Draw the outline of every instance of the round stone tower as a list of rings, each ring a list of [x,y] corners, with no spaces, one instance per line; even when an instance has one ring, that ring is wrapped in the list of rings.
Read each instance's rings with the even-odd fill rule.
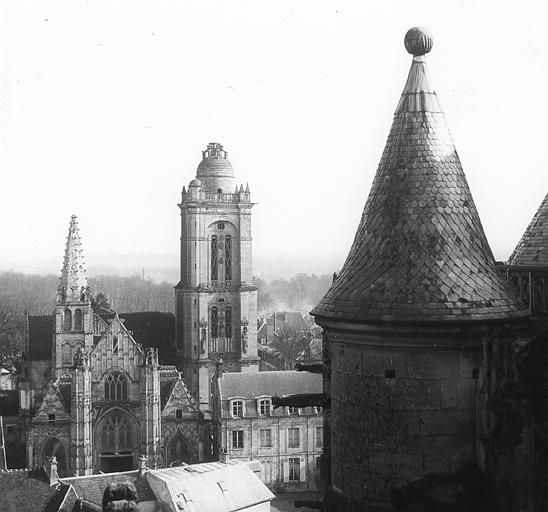
[[[431,50],[434,42],[428,30],[413,27],[405,36],[405,47],[413,56],[411,67],[358,229],[344,266],[326,295],[312,313],[324,330],[326,370],[325,387],[332,404],[327,416],[325,448],[328,465],[329,499],[344,505],[341,510],[360,510],[373,505],[389,505],[393,491],[433,473],[453,474],[466,467],[490,473],[491,427],[485,403],[503,379],[511,378],[512,343],[528,314],[499,275],[444,116],[427,74],[425,54]]]

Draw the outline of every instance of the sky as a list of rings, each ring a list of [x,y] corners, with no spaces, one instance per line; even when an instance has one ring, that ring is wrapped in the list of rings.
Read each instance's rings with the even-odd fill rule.
[[[88,266],[109,265],[118,268],[151,265],[178,266],[181,189],[194,177],[204,148],[212,141],[223,143],[240,182],[249,183],[253,202],[253,235],[255,272],[260,275],[301,272],[329,273],[341,267],[353,239],[412,59],[402,46],[406,30],[413,26],[428,26],[434,37],[433,51],[427,56],[430,75],[443,108],[495,259],[507,260],[548,190],[548,162],[545,157],[548,111],[548,2],[460,2],[172,1],[5,1],[0,2],[0,268],[29,272],[60,272],[70,215],[77,214]]]

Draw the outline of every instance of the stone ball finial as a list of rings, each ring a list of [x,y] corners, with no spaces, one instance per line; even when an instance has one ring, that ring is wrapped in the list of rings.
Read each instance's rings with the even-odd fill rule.
[[[433,44],[433,38],[430,31],[423,27],[413,27],[407,31],[404,40],[404,44],[407,51],[414,56],[421,56],[431,51]]]

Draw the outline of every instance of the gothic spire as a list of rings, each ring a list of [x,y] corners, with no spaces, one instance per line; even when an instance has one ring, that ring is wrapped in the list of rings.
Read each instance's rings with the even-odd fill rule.
[[[431,50],[433,42],[428,30],[413,27],[405,36],[405,47],[413,56],[411,67],[354,241],[342,270],[326,295],[312,313],[321,317],[352,321],[420,322],[473,321],[520,318],[528,315],[498,273],[458,156],[434,89],[429,82],[425,54]]]
[[[77,219],[76,215],[72,215],[66,245],[64,259],[59,288],[59,301],[80,301],[88,298],[88,287],[83,252],[78,229]]]

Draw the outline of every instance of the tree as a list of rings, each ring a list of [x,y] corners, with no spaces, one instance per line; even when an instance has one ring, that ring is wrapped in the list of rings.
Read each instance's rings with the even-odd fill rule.
[[[93,310],[98,314],[107,313],[112,310],[110,302],[106,296],[101,292],[94,296],[91,297],[91,305]]]
[[[24,320],[23,316],[18,314],[6,301],[2,300],[0,303],[0,362],[9,357],[21,353],[24,345]]]
[[[288,326],[284,325],[278,328],[269,346],[278,352],[283,358],[285,362],[285,369],[293,369],[298,355],[307,347],[310,342],[310,333],[306,331],[297,331]]]

